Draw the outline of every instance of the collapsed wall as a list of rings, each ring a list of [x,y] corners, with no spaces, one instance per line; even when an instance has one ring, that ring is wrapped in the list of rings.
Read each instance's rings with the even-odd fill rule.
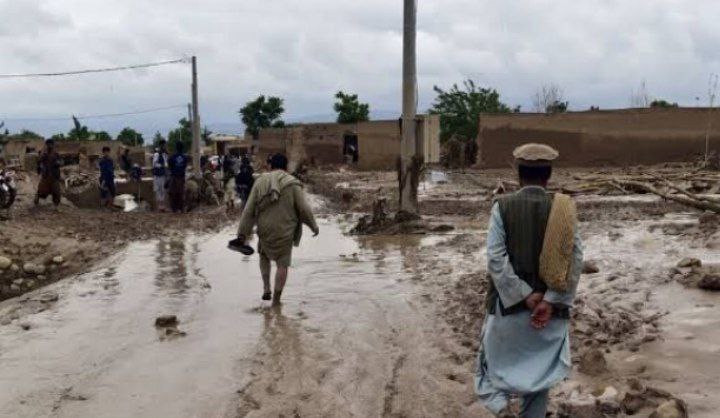
[[[720,149],[720,111],[716,110],[711,113],[705,108],[679,108],[675,109],[632,109],[601,111],[573,112],[552,115],[538,114],[481,114],[478,138],[479,155],[478,164],[486,168],[505,168],[512,163],[512,150],[523,143],[532,142],[545,143],[558,149],[560,153],[558,164],[562,166],[625,166],[641,164],[648,165],[666,162],[694,161],[704,155],[706,128],[710,114],[712,126],[709,149],[717,153]]]

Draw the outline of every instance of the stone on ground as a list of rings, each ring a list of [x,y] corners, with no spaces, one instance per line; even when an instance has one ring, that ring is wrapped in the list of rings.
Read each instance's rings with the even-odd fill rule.
[[[177,325],[178,323],[177,316],[175,315],[164,315],[157,317],[155,322],[155,326],[160,327],[173,327]]]
[[[698,287],[701,289],[713,291],[720,291],[720,275],[716,274],[705,274],[702,278],[698,283]]]
[[[583,266],[582,273],[585,274],[594,274],[599,272],[600,271],[595,261],[594,261],[586,260],[588,261],[584,261]]]

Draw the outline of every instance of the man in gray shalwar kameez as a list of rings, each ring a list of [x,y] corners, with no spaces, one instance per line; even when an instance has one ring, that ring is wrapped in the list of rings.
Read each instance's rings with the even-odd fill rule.
[[[570,241],[572,258],[567,276],[567,292],[550,290],[539,276],[539,260],[553,197],[545,190],[552,171],[551,163],[559,154],[547,145],[527,144],[515,150],[521,188],[518,192],[499,198],[492,208],[487,240],[488,271],[491,279],[487,300],[487,313],[482,332],[475,383],[475,389],[482,403],[498,417],[515,417],[508,408],[511,396],[519,396],[521,403],[520,418],[543,418],[546,414],[549,390],[568,375],[571,368],[569,337],[569,311],[572,306],[582,266],[582,244],[574,224],[574,243]]]

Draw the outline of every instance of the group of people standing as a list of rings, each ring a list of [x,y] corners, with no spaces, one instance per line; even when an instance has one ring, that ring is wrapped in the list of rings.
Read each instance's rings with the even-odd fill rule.
[[[170,210],[175,213],[180,213],[184,212],[185,206],[185,189],[186,173],[189,162],[189,158],[184,152],[184,145],[180,142],[175,143],[175,153],[171,156],[168,155],[165,141],[161,141],[152,157],[153,190],[155,195],[156,204],[159,211],[163,212],[167,211],[166,203],[169,199]]]

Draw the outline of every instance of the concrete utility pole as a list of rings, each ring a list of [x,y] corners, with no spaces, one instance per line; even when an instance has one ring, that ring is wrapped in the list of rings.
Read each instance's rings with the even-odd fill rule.
[[[198,104],[198,96],[197,73],[196,58],[194,55],[192,58],[192,126],[192,150],[193,172],[196,176],[200,176],[200,122]]]
[[[403,61],[402,102],[402,132],[401,151],[399,172],[400,210],[414,215],[418,214],[417,190],[419,181],[419,173],[421,162],[417,155],[416,120],[417,94],[416,43],[416,0],[404,0]]]
[[[187,119],[191,124],[193,119],[192,114],[192,104],[190,103],[187,104],[188,115]]]

